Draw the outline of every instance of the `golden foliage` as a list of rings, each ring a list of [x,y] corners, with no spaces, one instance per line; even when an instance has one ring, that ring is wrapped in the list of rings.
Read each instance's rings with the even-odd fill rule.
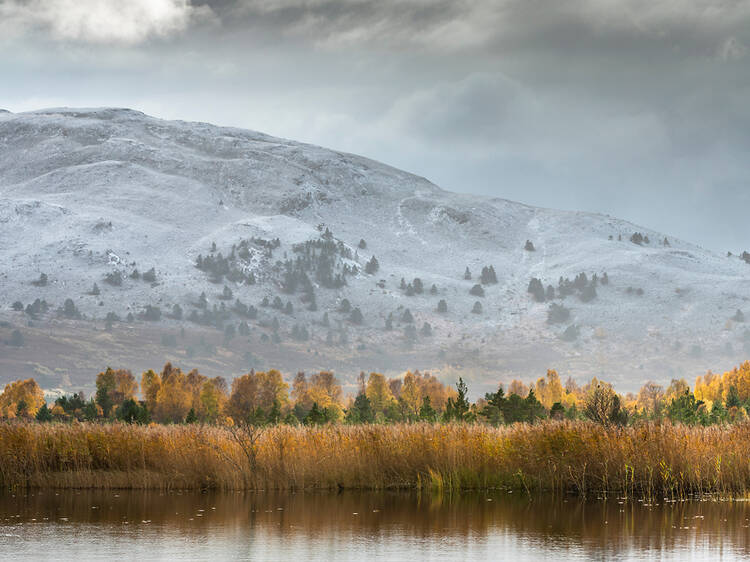
[[[284,382],[280,372],[276,370],[270,370],[266,372],[252,372],[236,378],[232,383],[232,389],[227,406],[227,414],[236,421],[247,419],[248,415],[260,409],[267,413],[273,406],[275,401],[283,412],[289,408],[288,384]]]
[[[11,419],[18,416],[23,417],[33,417],[45,402],[43,392],[35,380],[31,379],[16,381],[6,385],[2,394],[0,394],[0,417]]]
[[[382,413],[386,408],[390,402],[394,401],[395,399],[384,375],[379,373],[372,372],[369,376],[365,392],[366,395],[369,400],[374,411]]]

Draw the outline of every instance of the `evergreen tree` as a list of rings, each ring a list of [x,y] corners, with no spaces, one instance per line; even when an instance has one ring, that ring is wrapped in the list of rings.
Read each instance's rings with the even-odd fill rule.
[[[490,267],[484,266],[481,272],[480,279],[481,284],[485,285],[490,284],[497,284],[497,278],[493,265],[488,266]]]
[[[352,311],[349,318],[350,322],[357,325],[361,325],[364,320],[363,315],[359,307],[355,307]]]
[[[379,269],[379,263],[373,254],[371,259],[366,263],[365,268],[365,273],[372,275],[376,273]]]
[[[741,402],[737,388],[733,385],[731,385],[728,390],[727,394],[726,403],[726,408],[730,409],[734,407],[741,407]]]
[[[275,425],[279,423],[281,419],[281,411],[280,404],[278,399],[274,399],[271,409],[269,411],[267,418],[268,424]]]
[[[83,416],[86,421],[94,421],[97,419],[98,415],[97,405],[93,398],[87,402],[83,409]]]
[[[437,414],[436,410],[432,407],[431,402],[429,395],[425,395],[419,410],[419,419],[428,422],[433,423],[437,421]]]
[[[305,417],[304,421],[305,425],[321,425],[327,422],[325,412],[318,406],[317,402],[314,402],[311,409]]]
[[[423,284],[420,278],[414,278],[412,285],[415,293],[418,294],[422,294],[424,289]]]
[[[346,417],[346,421],[353,424],[366,423],[373,423],[375,420],[375,414],[372,408],[371,403],[364,392],[360,392],[356,397],[354,402],[347,412]]]
[[[36,414],[35,419],[40,422],[48,422],[52,421],[53,417],[51,412],[46,403],[44,403],[41,407]]]
[[[457,421],[466,421],[468,417],[470,408],[470,404],[467,397],[468,393],[468,387],[460,376],[458,381],[456,384],[457,392],[457,396],[453,404],[453,418]]]
[[[223,288],[222,295],[219,297],[223,300],[231,300],[233,297],[233,293],[231,289],[226,285],[225,284]]]
[[[527,292],[533,295],[535,302],[545,302],[546,296],[545,290],[541,280],[537,278],[532,278],[529,283],[527,288]]]
[[[561,402],[557,401],[551,406],[550,413],[550,418],[557,420],[563,420],[565,413],[565,409]]]

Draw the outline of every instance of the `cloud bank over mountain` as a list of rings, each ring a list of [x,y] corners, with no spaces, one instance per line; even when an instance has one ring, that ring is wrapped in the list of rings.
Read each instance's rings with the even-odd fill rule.
[[[713,249],[737,251],[750,244],[747,230],[740,228],[750,199],[747,153],[750,148],[750,64],[750,2],[675,1],[653,3],[639,0],[501,1],[222,0],[210,1],[164,0],[131,3],[1,0],[0,70],[7,79],[0,97],[0,106],[16,111],[53,106],[124,106],[171,118],[195,119],[241,126],[367,155],[425,176],[453,190],[507,197],[536,205],[606,212],[695,240]]]

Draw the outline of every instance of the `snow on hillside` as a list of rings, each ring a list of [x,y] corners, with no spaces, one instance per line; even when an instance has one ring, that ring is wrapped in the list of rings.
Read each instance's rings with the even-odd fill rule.
[[[258,357],[291,348],[315,354],[315,365],[337,364],[351,380],[360,369],[430,368],[450,378],[457,373],[488,386],[512,376],[535,378],[547,365],[582,379],[602,374],[634,389],[647,379],[664,380],[676,375],[691,378],[708,368],[727,368],[748,354],[750,337],[742,323],[731,320],[738,309],[750,315],[750,265],[735,256],[718,255],[670,236],[606,216],[535,208],[509,201],[445,192],[426,180],[367,159],[244,130],[153,118],[132,110],[108,109],[55,109],[18,114],[0,112],[0,318],[10,327],[23,326],[35,340],[89,322],[101,327],[109,311],[123,320],[132,312],[135,323],[117,323],[111,334],[132,334],[147,305],[159,307],[164,316],[156,325],[166,332],[183,329],[218,333],[215,327],[186,320],[205,291],[209,307],[232,309],[236,299],[259,310],[255,319],[229,312],[216,324],[223,331],[247,321],[251,335],[223,340],[219,345],[233,374],[245,370],[248,355]],[[290,291],[285,282],[283,262],[301,257],[299,244],[321,240],[328,228],[337,247],[331,272],[342,273],[347,285],[327,289],[310,268],[311,289]],[[596,298],[584,303],[578,293],[537,303],[526,290],[532,276],[557,289],[560,276],[572,280],[580,273],[607,275],[611,283],[596,286]],[[228,256],[236,248],[232,264],[243,278],[216,277],[195,267],[197,256]],[[0,345],[0,376],[10,378],[29,363],[28,349]],[[17,300],[25,306],[40,297],[53,306],[27,325],[29,315],[11,310]],[[56,310],[69,297],[86,319],[58,325]],[[498,283],[485,285],[482,298],[469,294],[485,265],[495,269]],[[571,316],[557,324],[547,323],[550,301],[565,306]],[[259,304],[278,297],[293,304],[292,315]],[[88,367],[72,361],[57,369],[75,380]],[[362,325],[340,310],[343,298],[362,311]],[[410,296],[400,279],[421,279],[425,291]],[[152,282],[129,277],[135,268],[142,274],[153,267],[157,278]],[[372,276],[363,271],[364,265],[374,254],[381,268]],[[185,313],[181,320],[165,318],[177,303]],[[103,280],[115,271],[123,276],[119,287]],[[407,307],[415,319],[414,330],[401,320]],[[104,359],[124,357],[106,346],[100,349]],[[225,284],[232,290],[232,299],[218,299]],[[630,242],[636,232],[648,237],[649,243]],[[449,312],[437,313],[439,300],[445,299]],[[48,279],[46,286],[32,283],[44,272]],[[304,364],[284,364],[286,369],[311,368]],[[475,301],[481,302],[481,314],[471,313]],[[151,360],[177,352],[173,346]],[[432,326],[431,335],[422,332],[425,322]],[[89,295],[95,282],[102,294]],[[278,248],[263,247],[278,238]],[[468,265],[473,280],[463,279]],[[297,337],[304,326],[309,338]],[[528,239],[536,250],[524,249]]]

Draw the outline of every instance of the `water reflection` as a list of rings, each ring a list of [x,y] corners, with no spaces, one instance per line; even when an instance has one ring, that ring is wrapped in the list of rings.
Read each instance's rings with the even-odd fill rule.
[[[747,502],[725,502],[713,501],[645,504],[610,500],[584,503],[573,499],[525,498],[515,494],[462,494],[458,496],[439,496],[404,493],[173,493],[110,491],[33,491],[0,496],[0,552],[5,559],[94,559],[122,557],[128,559],[256,559],[339,560],[377,558],[392,560],[476,560],[493,559],[534,560],[552,555],[559,559],[750,559],[750,508]]]

